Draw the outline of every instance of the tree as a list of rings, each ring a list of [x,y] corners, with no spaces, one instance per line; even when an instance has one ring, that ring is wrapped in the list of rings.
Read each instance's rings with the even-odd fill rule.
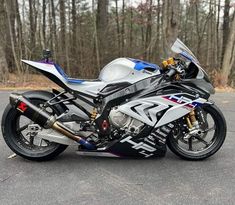
[[[170,56],[171,52],[170,50],[170,46],[176,39],[178,35],[179,18],[179,14],[180,0],[166,0],[164,1],[163,2],[163,27],[163,47],[165,54],[165,56]]]
[[[60,19],[60,56],[62,59],[63,65],[65,65],[65,58],[64,53],[66,45],[66,25],[65,8],[65,4],[64,0],[60,0],[59,3]]]
[[[223,36],[222,47],[222,51],[221,56],[222,54],[222,59],[221,63],[223,62],[224,52],[225,54],[225,49],[227,42],[229,30],[229,16],[230,4],[230,0],[225,0],[224,10],[223,23]]]
[[[107,47],[107,37],[108,19],[108,0],[100,0],[96,3],[98,3],[97,8],[96,26],[97,30],[98,43],[98,47],[100,58],[99,56],[101,66],[103,66],[104,65],[106,61]]]
[[[30,0],[29,3],[29,14],[30,30],[30,46],[31,52],[35,49],[36,37],[36,29],[37,27],[36,22],[37,16],[35,10],[35,0]]]
[[[120,30],[119,16],[118,7],[118,0],[115,0],[115,8],[116,22],[117,37],[118,47],[118,54],[120,57],[121,53],[121,45]]]
[[[5,41],[6,35],[6,25],[5,18],[6,20],[5,5],[5,0],[0,0],[1,7],[0,8],[0,26],[1,30],[0,31],[0,74],[1,72],[0,78],[0,82],[5,82],[8,78],[8,67],[6,58],[5,47],[6,46],[4,42],[7,42]]]
[[[235,62],[235,27],[235,10],[234,12],[233,19],[231,23],[231,25],[229,31],[227,42],[225,48],[223,60],[222,65],[222,72],[223,80],[222,84],[223,86],[227,85],[228,81],[229,75]]]
[[[46,0],[43,0],[42,5],[42,12],[43,18],[42,23],[42,27],[43,41],[45,44],[46,40]]]
[[[58,45],[57,41],[58,43],[57,36],[57,27],[56,18],[55,11],[54,0],[51,0],[50,3],[51,9],[50,14],[51,12],[51,17],[49,18],[53,20],[51,20],[50,33],[52,38],[51,38],[53,49],[53,55],[55,60],[57,60],[57,55]]]

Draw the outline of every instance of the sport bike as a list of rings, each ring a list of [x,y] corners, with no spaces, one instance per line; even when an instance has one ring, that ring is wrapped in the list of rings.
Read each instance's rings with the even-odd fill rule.
[[[164,156],[168,146],[171,151],[182,158],[190,160],[202,160],[216,153],[224,142],[226,134],[226,123],[223,115],[214,102],[209,100],[210,95],[214,93],[214,89],[206,73],[195,56],[178,38],[170,49],[175,53],[174,58],[170,58],[164,61],[161,66],[140,60],[129,58],[119,58],[111,62],[104,67],[96,80],[82,80],[68,77],[60,66],[50,60],[51,54],[48,50],[44,52],[44,59],[38,62],[26,60],[21,61],[32,67],[60,86],[61,90],[52,89],[51,91],[31,91],[20,94],[16,93],[10,94],[10,102],[5,109],[2,119],[2,131],[5,142],[13,152],[27,159],[40,161],[52,159],[64,151],[68,145],[76,145],[77,153],[81,155],[113,157],[139,157],[146,158],[160,156]]]

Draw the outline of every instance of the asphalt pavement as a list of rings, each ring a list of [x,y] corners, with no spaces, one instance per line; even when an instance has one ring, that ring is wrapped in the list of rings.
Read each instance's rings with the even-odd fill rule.
[[[96,204],[103,205],[110,204],[114,205],[119,204],[127,205],[136,204],[153,204],[168,205],[172,204],[177,205],[187,204],[194,205],[206,204],[231,205],[235,204],[235,123],[235,93],[218,93],[211,97],[221,109],[225,116],[227,123],[228,129],[226,141],[220,151],[207,160],[196,162],[182,160],[168,150],[166,157],[157,159],[140,160],[136,159],[122,159],[90,157],[79,156],[75,153],[76,147],[69,148],[56,159],[48,162],[34,162],[26,160],[18,156],[9,160],[8,157],[13,152],[6,146],[0,132],[0,205],[35,205],[69,205]],[[0,91],[0,117],[8,101],[9,91]]]

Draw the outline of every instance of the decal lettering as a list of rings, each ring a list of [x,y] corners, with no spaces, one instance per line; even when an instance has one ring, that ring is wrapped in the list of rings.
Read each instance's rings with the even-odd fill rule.
[[[198,105],[196,104],[192,104],[193,102],[192,100],[188,98],[183,96],[182,96],[173,95],[169,96],[162,97],[169,100],[170,100],[179,104],[188,104],[186,105],[192,108],[196,107]]]
[[[152,136],[148,136],[148,137],[144,138],[144,141],[148,142],[149,144],[152,144],[153,146],[156,144],[154,143],[154,139],[151,139],[151,138],[154,138]],[[151,137],[151,138],[150,138]]]
[[[136,150],[139,150],[139,153],[145,156],[145,157],[149,157],[153,155],[152,152],[155,152],[156,150],[157,149],[143,142],[141,142],[137,143],[132,140],[131,141],[132,137],[130,136],[127,137],[119,142],[123,143],[126,142],[132,145],[132,148]],[[146,153],[149,152],[151,153]]]
[[[142,154],[146,157],[146,158],[154,155],[152,153],[150,154],[144,153],[146,152],[144,150],[139,153]]]

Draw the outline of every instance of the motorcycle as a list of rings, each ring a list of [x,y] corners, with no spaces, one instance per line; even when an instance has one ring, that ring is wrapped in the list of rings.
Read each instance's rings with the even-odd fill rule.
[[[215,104],[208,99],[215,91],[206,73],[195,56],[178,38],[171,48],[177,57],[166,59],[161,66],[140,60],[129,58],[119,58],[111,62],[104,67],[96,80],[82,80],[68,77],[59,65],[49,60],[51,54],[47,50],[44,54],[44,60],[37,62],[26,60],[21,61],[32,67],[60,86],[63,90],[41,91],[29,91],[21,94],[17,93],[10,94],[10,102],[5,109],[2,119],[2,131],[5,142],[13,152],[27,159],[36,161],[49,160],[59,155],[70,145],[76,145],[78,154],[88,156],[123,157],[139,157],[144,158],[165,156],[168,146],[171,151],[183,159],[192,160],[201,160],[209,157],[217,152],[224,142],[226,135],[226,124],[223,114]]]

